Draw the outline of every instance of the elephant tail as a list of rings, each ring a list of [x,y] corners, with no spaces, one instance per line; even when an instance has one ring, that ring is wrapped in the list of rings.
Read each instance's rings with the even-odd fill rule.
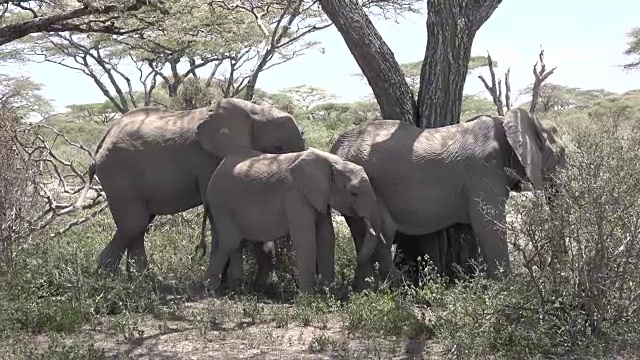
[[[203,202],[203,216],[201,228],[201,234],[200,232],[201,237],[200,242],[196,245],[195,252],[194,256],[197,257],[199,252],[203,252],[202,253],[199,257],[200,259],[204,257],[206,253],[207,249],[205,234],[206,225],[207,219],[209,216],[209,212],[208,207],[205,200],[205,202]]]
[[[94,178],[96,173],[96,164],[94,159],[92,159],[90,166],[89,164],[88,173],[88,178],[77,201],[76,202],[73,206],[76,210],[82,208],[84,200]]]
[[[91,163],[88,169],[88,178],[84,186],[81,194],[76,202],[73,206],[76,210],[82,208],[84,200],[94,178],[96,174],[96,156],[100,157],[99,153],[105,141],[111,132],[113,127],[111,126],[105,133],[97,145],[94,154],[91,159]]]

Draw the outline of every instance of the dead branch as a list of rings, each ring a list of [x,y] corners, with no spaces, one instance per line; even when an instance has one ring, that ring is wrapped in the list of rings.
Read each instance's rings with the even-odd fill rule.
[[[544,55],[544,50],[542,49],[539,54],[539,61],[536,62],[533,67],[533,74],[535,78],[534,83],[532,89],[532,97],[531,101],[530,110],[529,110],[532,114],[535,113],[536,107],[540,97],[540,90],[542,83],[548,79],[554,72],[557,68],[557,66],[546,72],[546,66],[543,59]],[[540,71],[537,70],[538,63],[540,63]]]
[[[510,110],[511,105],[510,102],[510,85],[509,80],[510,68],[506,69],[504,81],[505,81],[505,102],[503,105],[502,98],[502,84],[499,78],[496,82],[496,77],[492,59],[488,51],[487,53],[487,60],[491,78],[491,85],[489,85],[485,78],[481,75],[479,75],[479,78],[491,96],[494,104],[495,104],[498,115],[504,116],[505,106],[507,111]]]
[[[85,186],[87,169],[80,170],[79,161],[90,162],[92,158],[92,152],[82,144],[72,141],[64,134],[50,126],[37,123],[17,126],[11,136],[12,145],[15,162],[10,170],[14,175],[12,189],[14,197],[11,211],[7,212],[9,216],[3,216],[1,225],[4,233],[10,232],[13,241],[24,239],[51,226],[54,222],[61,227],[51,232],[51,237],[60,235],[74,227],[84,223],[95,217],[106,208],[105,197],[99,184],[95,184],[90,187],[92,194],[88,201],[78,205],[74,200]],[[66,224],[57,223],[63,217],[76,213],[80,210],[95,209],[84,217],[72,220]],[[74,161],[59,154],[60,149],[79,159]]]

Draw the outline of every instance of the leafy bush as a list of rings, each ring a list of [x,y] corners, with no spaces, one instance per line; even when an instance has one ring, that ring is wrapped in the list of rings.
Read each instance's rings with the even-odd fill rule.
[[[558,175],[563,187],[552,205],[547,204],[543,192],[536,192],[525,201],[511,201],[510,211],[518,216],[506,226],[512,253],[513,273],[500,282],[487,281],[482,277],[444,292],[430,292],[427,297],[434,305],[436,333],[465,359],[490,354],[499,354],[507,358],[555,357],[572,353],[598,355],[612,349],[632,347],[640,343],[640,161],[640,132],[626,131],[612,123],[583,124],[570,128],[571,138],[568,167]]]

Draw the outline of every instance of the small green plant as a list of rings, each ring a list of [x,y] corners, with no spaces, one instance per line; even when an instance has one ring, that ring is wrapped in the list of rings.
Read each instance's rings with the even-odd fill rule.
[[[291,315],[286,307],[282,306],[275,306],[272,311],[272,315],[276,328],[286,328],[289,326],[291,319]]]
[[[388,290],[382,290],[376,293],[366,291],[352,296],[350,303],[346,305],[344,313],[346,328],[350,331],[361,334],[400,335],[411,335],[423,333],[425,329],[425,325],[419,317],[415,313],[411,304],[403,300],[396,294]]]
[[[324,334],[321,334],[313,336],[308,345],[308,351],[312,353],[335,352],[341,352],[346,351],[348,347],[347,343],[343,341],[337,340]]]
[[[122,336],[124,340],[129,342],[134,341],[143,337],[145,332],[140,326],[142,321],[141,317],[133,315],[128,314],[124,314],[117,317],[114,326],[117,333]]]
[[[250,323],[254,324],[258,321],[261,314],[262,310],[255,295],[251,295],[244,298],[242,302],[242,313],[244,318],[248,318]]]

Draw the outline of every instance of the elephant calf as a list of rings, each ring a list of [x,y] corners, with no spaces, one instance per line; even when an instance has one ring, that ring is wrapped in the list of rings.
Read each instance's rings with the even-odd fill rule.
[[[334,280],[334,254],[335,236],[330,211],[331,207],[352,217],[363,218],[367,225],[368,235],[364,243],[366,250],[361,251],[359,262],[367,261],[379,241],[385,241],[380,235],[382,219],[375,194],[368,178],[362,167],[320,150],[311,148],[301,152],[282,154],[267,154],[251,151],[226,157],[212,175],[206,194],[205,204],[208,208],[213,231],[210,259],[207,275],[210,286],[214,289],[218,287],[225,262],[230,259],[229,278],[231,287],[240,283],[243,277],[241,243],[244,239],[254,242],[264,242],[290,235],[296,253],[300,292],[311,292],[315,286],[316,266],[323,281],[330,283]]]

